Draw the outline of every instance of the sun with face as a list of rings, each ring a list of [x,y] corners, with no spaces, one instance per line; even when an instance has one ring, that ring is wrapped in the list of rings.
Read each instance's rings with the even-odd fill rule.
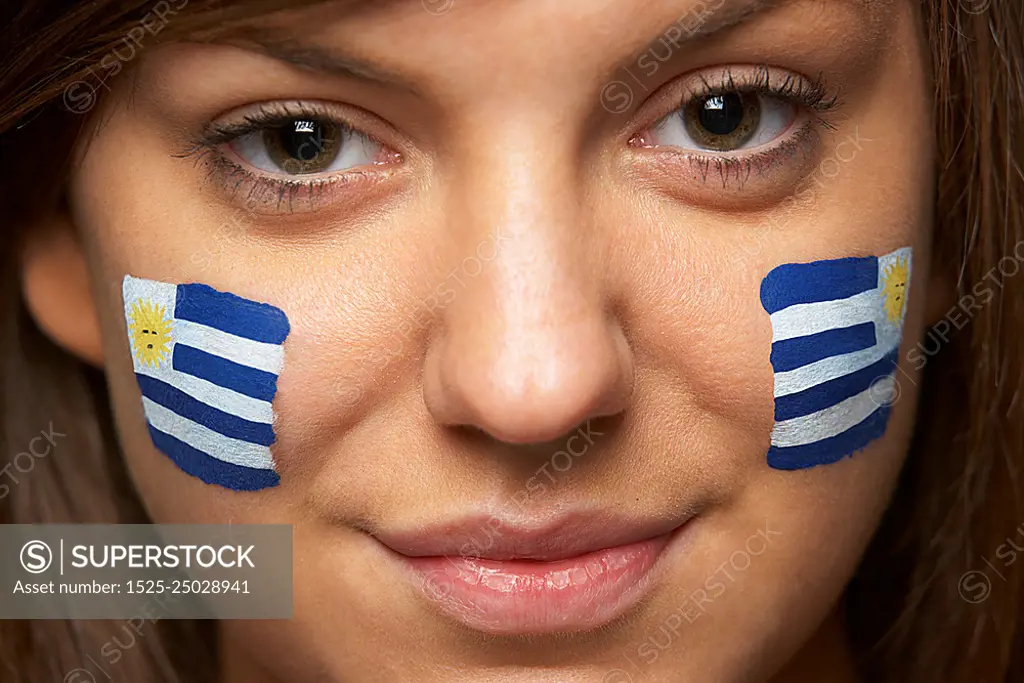
[[[158,367],[167,360],[171,338],[171,321],[167,318],[165,308],[148,300],[138,300],[132,303],[130,329],[133,352],[136,358],[144,365]]]
[[[905,257],[897,260],[886,268],[883,278],[883,286],[882,290],[884,298],[883,306],[889,321],[894,324],[899,324],[902,320],[906,303],[907,283],[909,276],[909,270],[907,261]]]

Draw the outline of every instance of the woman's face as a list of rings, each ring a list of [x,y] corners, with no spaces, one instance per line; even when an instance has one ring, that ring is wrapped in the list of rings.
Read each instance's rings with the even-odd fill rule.
[[[757,2],[741,0],[479,2],[472,0],[321,5],[263,18],[210,42],[143,46],[129,64],[138,73],[114,81],[72,181],[71,209],[86,255],[120,439],[130,471],[156,523],[294,523],[294,619],[223,623],[227,668],[240,681],[758,681],[770,678],[824,628],[888,501],[912,431],[916,375],[905,361],[896,372],[900,393],[883,436],[835,462],[783,470],[768,464],[774,423],[773,323],[761,298],[761,283],[776,266],[915,250],[902,348],[910,348],[924,327],[931,192],[931,121],[915,3],[880,0]],[[273,403],[275,487],[243,492],[204,482],[177,467],[151,440],[133,367],[121,293],[124,275],[171,283],[199,283],[282,309],[290,325]]]

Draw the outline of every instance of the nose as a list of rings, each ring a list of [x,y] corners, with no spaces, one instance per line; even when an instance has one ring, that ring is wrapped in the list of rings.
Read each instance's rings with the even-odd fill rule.
[[[608,252],[582,212],[577,178],[549,155],[529,155],[529,145],[519,144],[520,155],[504,153],[478,160],[475,170],[460,177],[447,224],[459,235],[455,258],[464,254],[462,284],[448,305],[428,349],[424,370],[424,398],[433,418],[442,425],[475,427],[499,441],[514,444],[544,443],[558,438],[588,419],[620,413],[626,408],[633,389],[634,368],[631,350],[612,306],[612,288],[600,255]]]

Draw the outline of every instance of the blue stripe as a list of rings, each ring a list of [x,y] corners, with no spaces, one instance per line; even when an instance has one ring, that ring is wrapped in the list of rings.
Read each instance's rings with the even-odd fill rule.
[[[775,372],[786,372],[826,358],[871,348],[877,343],[874,322],[868,322],[844,328],[835,328],[818,333],[772,343],[770,360]]]
[[[894,350],[878,361],[866,367],[846,375],[826,381],[799,392],[775,398],[775,418],[777,422],[814,413],[837,404],[869,389],[873,383],[880,378],[890,376],[896,367],[898,358],[898,348]]]
[[[283,311],[269,304],[255,302],[230,293],[220,292],[204,284],[177,285],[174,318],[202,324],[237,336],[272,344],[282,344],[291,329]]]
[[[278,486],[280,481],[279,475],[275,471],[267,469],[250,468],[219,460],[157,429],[149,424],[149,431],[155,447],[166,455],[183,471],[209,484],[213,484],[239,491],[253,491]]]
[[[834,463],[863,449],[871,442],[884,435],[892,406],[882,406],[858,424],[835,436],[800,446],[782,447],[771,446],[766,456],[769,467],[780,470],[794,470]]]
[[[160,380],[136,372],[137,380],[143,395],[160,405],[183,417],[205,426],[225,436],[260,445],[269,446],[275,441],[272,425],[263,423],[252,422],[217,409],[200,401],[180,390]]]
[[[764,279],[761,286],[761,302],[766,311],[771,314],[796,304],[821,302],[847,298],[867,290],[876,289],[878,285],[878,260],[876,256],[857,258],[846,258],[799,264],[784,264],[773,269]]]
[[[231,361],[184,344],[176,344],[173,351],[172,364],[173,369],[211,382],[218,385],[260,400],[271,402],[275,396],[277,375]]]

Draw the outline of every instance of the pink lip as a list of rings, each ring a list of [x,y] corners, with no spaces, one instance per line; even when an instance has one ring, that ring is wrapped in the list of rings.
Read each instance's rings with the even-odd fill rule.
[[[377,538],[395,553],[417,587],[442,613],[468,627],[494,635],[533,634],[589,630],[607,624],[638,603],[649,590],[656,562],[686,520],[639,522],[606,515],[573,516],[545,526],[500,525],[491,517],[434,527],[414,533],[376,533]]]

